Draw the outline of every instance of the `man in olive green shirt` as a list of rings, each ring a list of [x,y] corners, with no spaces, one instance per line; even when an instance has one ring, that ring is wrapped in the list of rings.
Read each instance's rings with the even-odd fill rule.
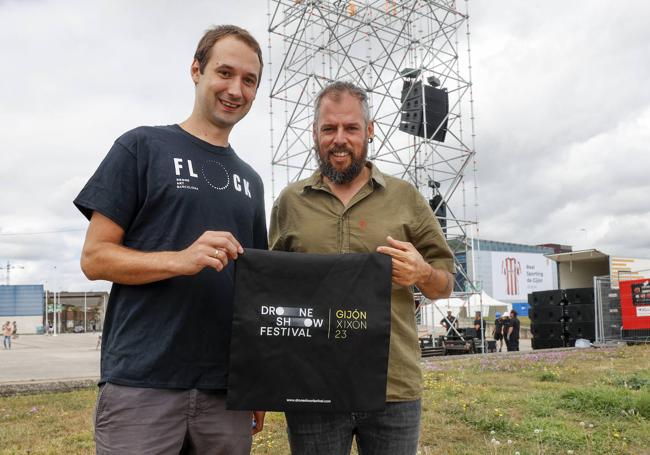
[[[448,298],[453,286],[453,257],[439,224],[427,203],[415,188],[407,182],[383,174],[366,159],[368,144],[373,139],[374,125],[370,119],[366,93],[351,83],[335,82],[322,90],[316,98],[313,135],[320,169],[307,179],[288,185],[276,201],[271,214],[270,247],[275,250],[316,253],[379,252],[392,256],[391,335],[390,340],[386,410],[378,412],[350,413],[286,413],[292,454],[345,454],[350,452],[352,437],[356,434],[359,451],[365,455],[414,455],[418,450],[421,386],[420,353],[414,311],[413,284],[429,299]]]

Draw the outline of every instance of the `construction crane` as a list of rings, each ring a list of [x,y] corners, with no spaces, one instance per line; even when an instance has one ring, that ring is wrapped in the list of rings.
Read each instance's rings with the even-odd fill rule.
[[[11,265],[10,261],[7,261],[6,266],[2,267],[6,270],[6,285],[9,286],[10,284],[10,271],[13,269],[24,269],[24,267],[19,265]]]

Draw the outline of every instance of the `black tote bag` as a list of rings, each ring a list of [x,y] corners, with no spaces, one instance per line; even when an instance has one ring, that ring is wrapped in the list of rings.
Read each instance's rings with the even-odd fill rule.
[[[227,408],[239,410],[310,411],[371,411],[383,409],[385,405],[390,325],[391,257],[377,253],[363,254],[335,254],[329,255],[267,251],[248,249],[236,261],[235,295],[227,399]]]

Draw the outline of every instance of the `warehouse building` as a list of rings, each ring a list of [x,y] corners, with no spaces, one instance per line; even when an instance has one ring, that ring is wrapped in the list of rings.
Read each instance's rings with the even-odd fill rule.
[[[101,331],[107,302],[109,294],[105,292],[59,292],[55,293],[45,290],[43,285],[0,285],[0,320],[3,324],[7,321],[15,321],[18,329],[18,334],[31,334],[44,333],[50,325],[55,333]]]
[[[5,321],[16,322],[18,334],[24,334],[37,333],[39,327],[42,329],[44,310],[44,289],[43,285],[0,285],[0,320],[3,324]]]
[[[559,251],[570,251],[570,247],[561,245],[550,244],[546,245],[529,245],[487,240],[468,240],[467,255],[464,251],[456,254],[459,264],[466,270],[466,274],[470,281],[475,283],[479,289],[496,300],[510,304],[521,315],[527,315],[528,309],[528,294],[537,291],[558,289],[558,270],[555,262],[547,257]],[[456,279],[456,291],[471,291],[470,286],[461,272]]]

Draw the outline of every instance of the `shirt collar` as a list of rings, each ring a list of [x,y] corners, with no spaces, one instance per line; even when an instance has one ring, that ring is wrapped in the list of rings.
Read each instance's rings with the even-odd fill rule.
[[[321,189],[327,187],[323,181],[322,174],[320,170],[316,170],[312,175],[303,182],[301,190],[305,190],[307,188]],[[386,186],[384,174],[372,162],[368,161],[365,165],[370,168],[371,172],[370,180],[374,181],[375,183],[384,188]]]

